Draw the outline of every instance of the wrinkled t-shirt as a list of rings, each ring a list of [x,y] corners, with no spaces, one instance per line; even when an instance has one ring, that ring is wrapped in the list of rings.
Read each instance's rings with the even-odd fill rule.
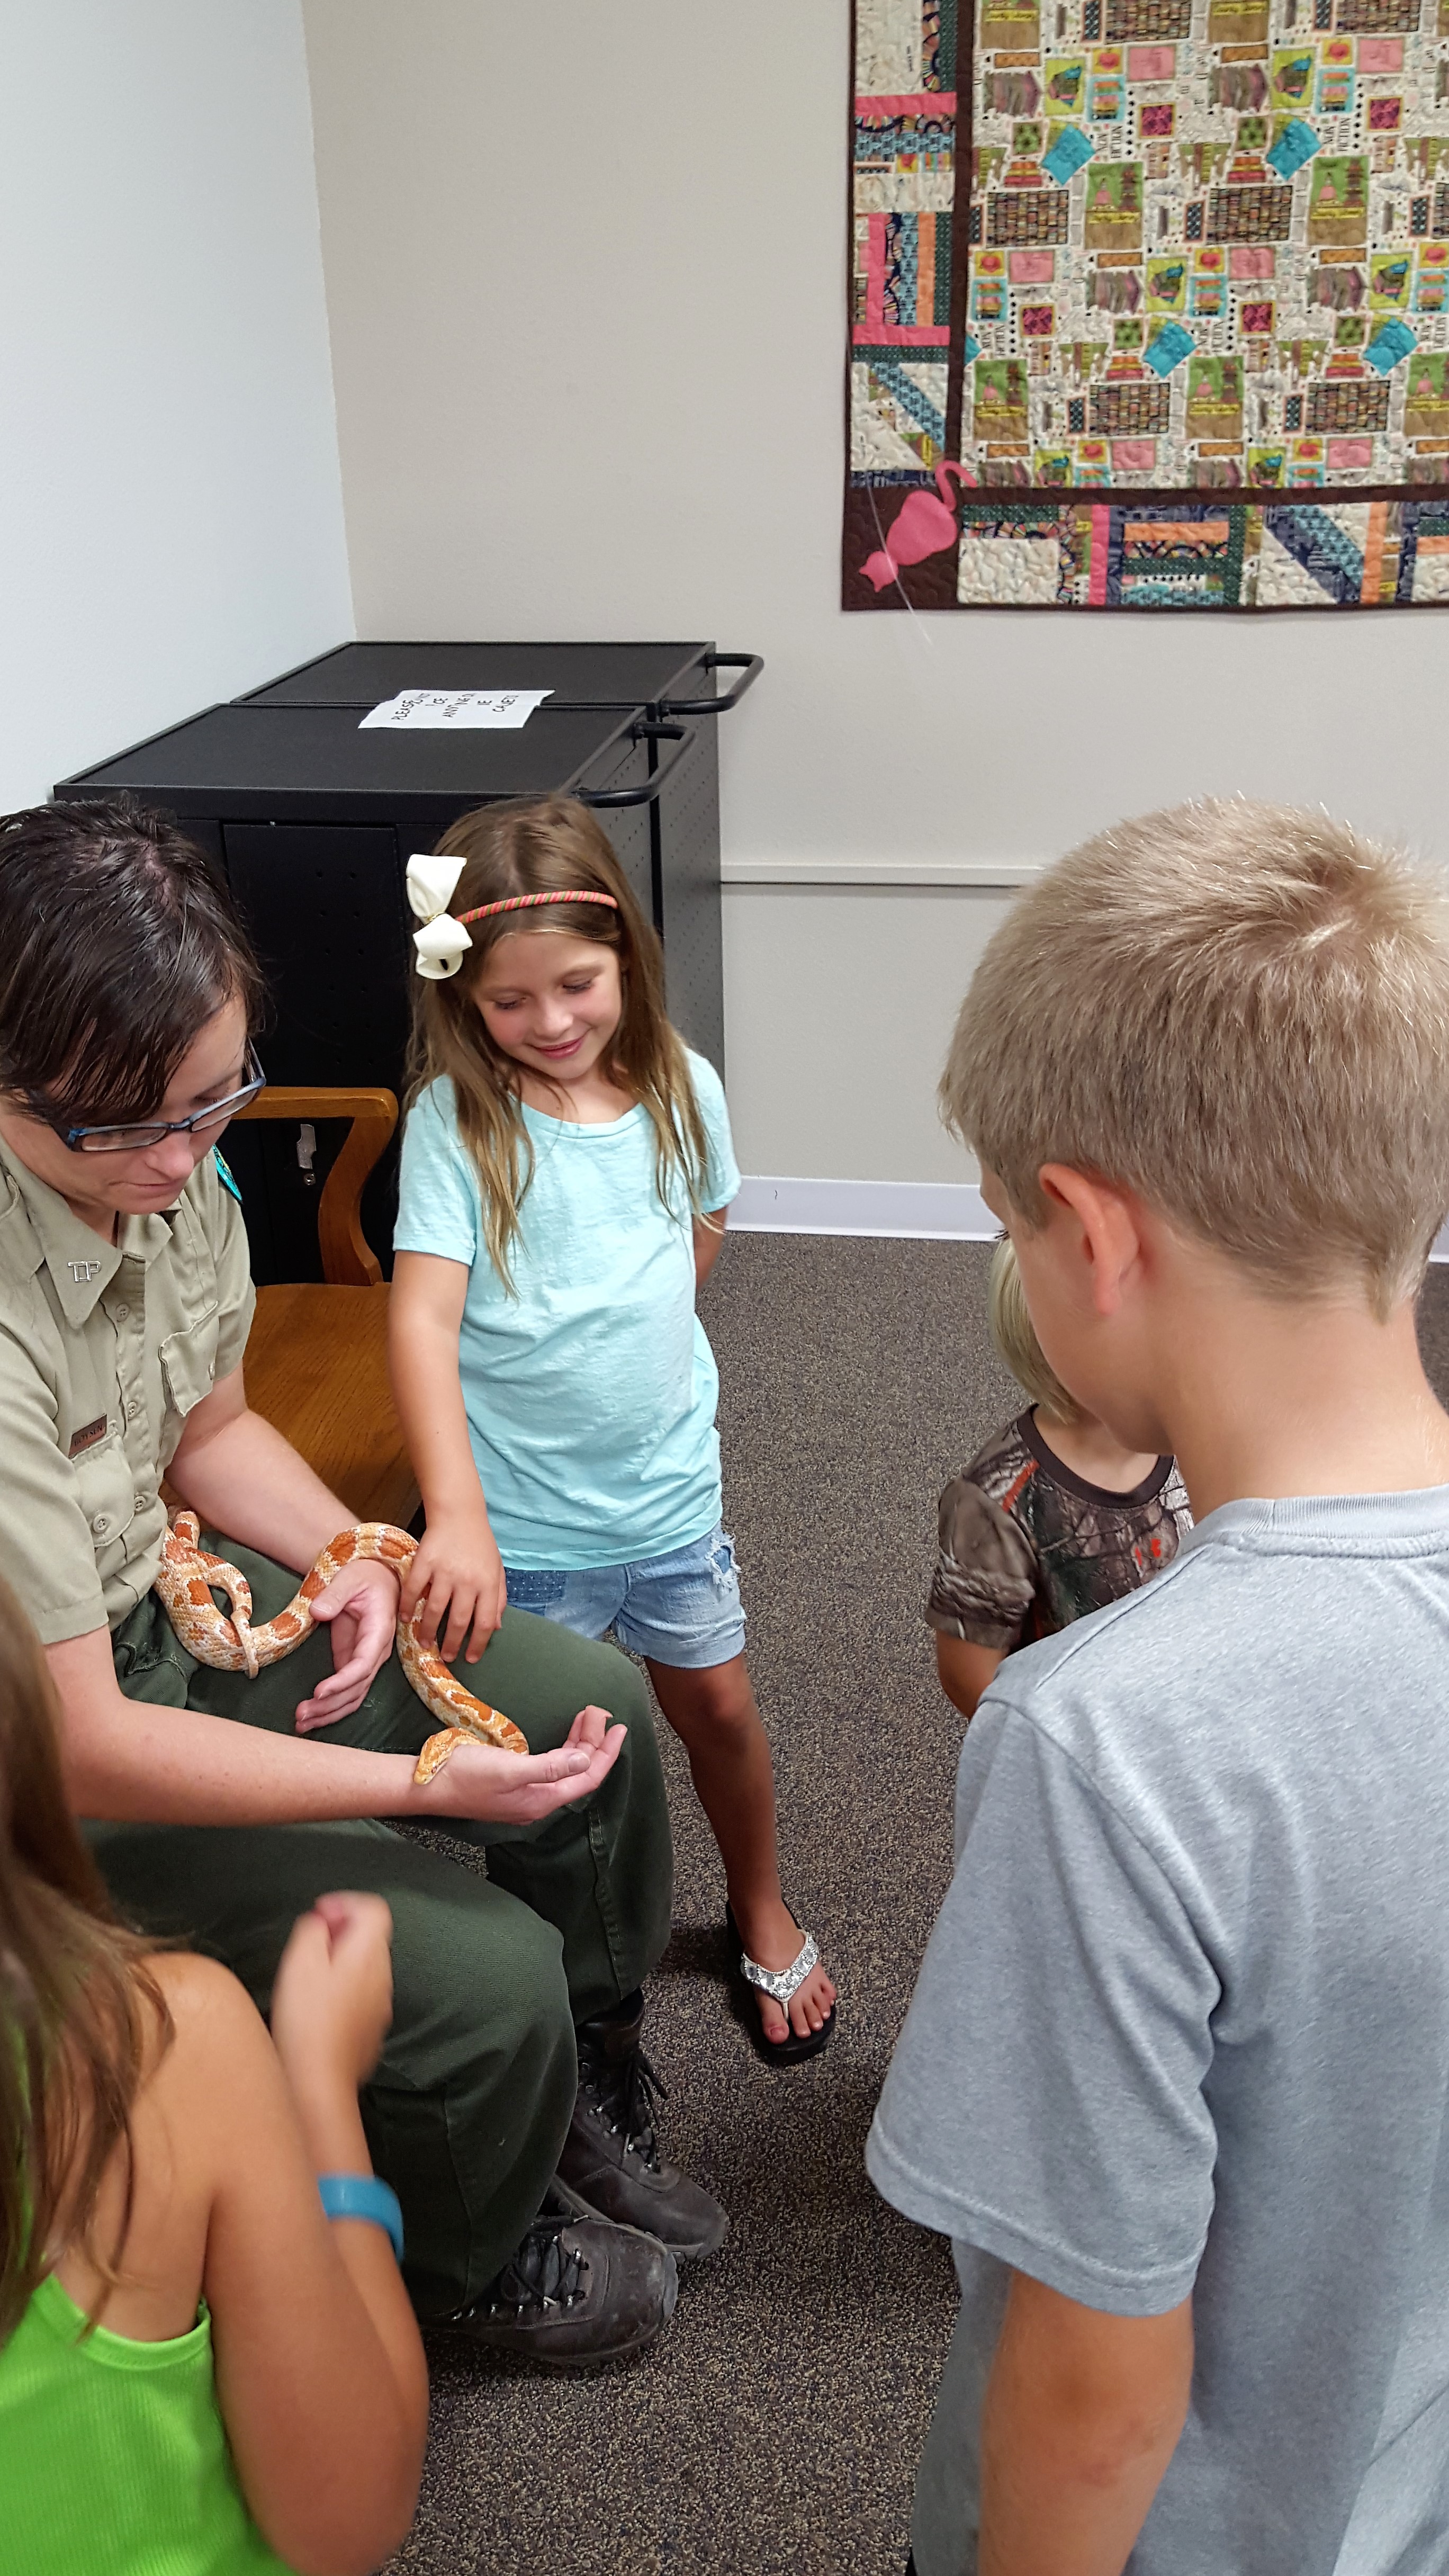
[[[522,1107],[533,1160],[512,1252],[514,1295],[502,1283],[487,1251],[478,1170],[460,1136],[451,1081],[435,1081],[407,1114],[395,1247],[462,1262],[470,1271],[460,1330],[459,1365],[469,1434],[495,1539],[508,1569],[575,1569],[642,1561],[674,1552],[713,1530],[722,1512],[717,1367],[695,1307],[695,1260],[690,1196],[676,1174],[666,1207],[656,1185],[655,1128],[642,1104],[605,1125],[582,1125]],[[706,1213],[725,1207],[740,1188],[723,1088],[714,1067],[691,1051],[687,1060],[708,1148],[698,1192]]]
[[[1197,2358],[1188,2420],[1128,2565],[1141,2576],[1443,2576],[1449,2549],[1449,1488],[1393,1496],[1238,1502],[1210,1514],[1147,1588],[1009,1659],[983,1698],[960,1759],[955,1874],[928,1948],[868,2143],[872,2178],[898,2209],[954,2239],[963,2303],[918,2481],[913,2542],[919,2576],[970,2576],[976,2565],[978,2413],[1012,2267],[1109,2314],[1158,2315],[1192,2295]]]
[[[1006,1654],[1031,1639],[1048,1636],[1137,1588],[1175,1557],[1180,1538],[1193,1524],[1188,1498],[1171,1456],[1160,1458],[1141,1486],[1114,1494],[1080,1477],[1057,1457],[1029,1410],[993,1437],[942,1494],[938,1513],[939,1551],[924,1614],[933,1629]]]

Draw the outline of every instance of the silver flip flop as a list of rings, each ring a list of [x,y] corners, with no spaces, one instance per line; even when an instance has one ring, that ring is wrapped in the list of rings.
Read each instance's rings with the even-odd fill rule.
[[[802,2035],[792,2031],[779,2043],[768,2040],[748,1991],[752,1987],[771,1996],[784,2010],[819,1962],[820,1952],[812,1933],[802,1932],[802,1947],[788,1969],[772,1972],[755,1961],[743,1947],[731,1906],[726,1907],[726,1929],[734,1954],[738,2009],[762,2062],[777,2066],[792,2065],[818,2054],[835,2034],[836,2010],[834,2004],[819,2029]]]

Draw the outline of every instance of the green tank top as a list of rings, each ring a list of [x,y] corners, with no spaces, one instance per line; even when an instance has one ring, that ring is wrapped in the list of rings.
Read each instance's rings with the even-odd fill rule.
[[[82,2340],[85,2318],[53,2276],[41,2284],[0,2357],[0,2558],[29,2576],[194,2576],[289,2576],[246,2512],[215,2394],[210,2323],[205,2307],[190,2333],[161,2343],[129,2340],[100,2327]]]

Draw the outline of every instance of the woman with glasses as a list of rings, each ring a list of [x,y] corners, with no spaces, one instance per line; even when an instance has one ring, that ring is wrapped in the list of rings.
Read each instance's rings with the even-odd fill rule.
[[[394,1914],[395,2019],[363,2108],[374,2159],[402,2203],[408,2285],[421,2316],[563,2368],[641,2349],[673,2309],[673,2255],[724,2235],[719,2207],[630,2135],[592,2206],[549,2197],[560,2148],[595,2107],[576,2095],[576,2030],[593,2058],[638,2018],[638,1989],[669,1935],[670,1841],[657,1754],[639,1677],[615,1652],[515,1611],[466,1680],[522,1727],[529,1757],[467,1745],[421,1790],[413,1762],[433,1724],[393,1653],[398,1582],[378,1561],[354,1562],[315,1602],[316,1632],[255,1680],[196,1664],[152,1592],[166,1526],[162,1477],[251,1584],[258,1624],[276,1616],[321,1548],[354,1517],[246,1400],[243,1359],[253,1302],[242,1213],[217,1145],[226,1121],[264,1082],[250,1039],[262,1000],[257,969],[225,888],[173,823],[123,802],[22,812],[0,823],[0,1563],[44,1642],[61,1707],[66,1785],[119,1907],[149,1935],[180,1935],[232,1965],[263,2009],[292,1922],[339,1886],[384,1896]],[[488,1879],[389,1829],[398,1817],[428,1821],[490,1846]],[[639,2093],[641,2071],[616,2044],[622,2089]]]

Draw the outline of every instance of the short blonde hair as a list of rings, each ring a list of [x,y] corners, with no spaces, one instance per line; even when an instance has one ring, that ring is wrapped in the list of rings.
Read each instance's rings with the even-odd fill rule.
[[[1116,826],[1065,858],[1022,897],[987,948],[959,1015],[941,1087],[942,1113],[1031,1224],[1045,1221],[1040,1167],[1059,1161],[1125,1184],[1281,1295],[1300,1296],[1358,1281],[1380,1318],[1417,1287],[1449,1200],[1449,902],[1430,876],[1326,815],[1235,801],[1201,801]]]
[[[1084,1419],[1084,1410],[1060,1382],[1042,1351],[1032,1323],[1012,1242],[1004,1237],[996,1245],[990,1269],[988,1292],[988,1325],[997,1355],[1036,1405],[1054,1422],[1071,1424]]]

